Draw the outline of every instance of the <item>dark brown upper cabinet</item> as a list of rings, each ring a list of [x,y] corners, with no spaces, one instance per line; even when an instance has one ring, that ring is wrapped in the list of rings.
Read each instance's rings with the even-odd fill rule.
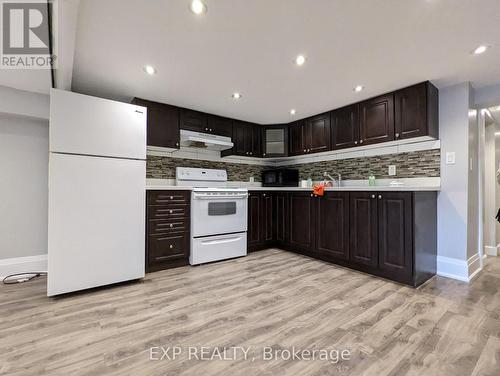
[[[360,103],[360,139],[359,143],[363,145],[385,142],[394,140],[394,129],[395,125],[394,120],[394,94],[383,95]]]
[[[147,108],[147,145],[150,146],[166,148],[179,148],[180,136],[179,123],[180,115],[180,111],[177,107],[138,98],[134,98],[132,103]]]
[[[438,126],[438,91],[436,87],[429,82],[424,82],[395,92],[395,139],[404,139],[423,136],[439,137]]]
[[[227,137],[232,137],[233,127],[233,119],[226,118],[214,115],[209,115],[208,118],[207,126],[204,131],[205,132]]]
[[[262,126],[262,157],[282,157],[288,155],[288,125],[273,125],[271,126]]]
[[[347,106],[333,111],[331,114],[332,142],[332,149],[336,150],[337,149],[349,148],[357,146],[359,142],[359,107],[358,103],[353,105]]]
[[[305,145],[308,153],[314,153],[327,151],[331,150],[331,136],[330,117],[330,113],[328,112],[308,119],[305,133],[306,139]]]
[[[292,156],[304,154],[306,153],[305,142],[305,120],[301,120],[293,123],[289,124],[288,135],[288,155]]]
[[[185,130],[189,130],[199,132],[208,132],[208,118],[207,114],[200,112],[188,109],[181,109],[180,119],[180,128]]]
[[[234,145],[232,149],[222,153],[223,156],[232,155],[230,154],[253,157],[257,157],[261,156],[261,127],[256,124],[240,121],[235,121],[233,127],[232,141]]]

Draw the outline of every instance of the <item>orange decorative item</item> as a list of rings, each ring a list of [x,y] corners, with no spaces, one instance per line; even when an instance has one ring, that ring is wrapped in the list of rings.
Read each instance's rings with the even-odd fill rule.
[[[313,193],[318,196],[324,196],[324,188],[325,188],[323,184],[313,185]]]

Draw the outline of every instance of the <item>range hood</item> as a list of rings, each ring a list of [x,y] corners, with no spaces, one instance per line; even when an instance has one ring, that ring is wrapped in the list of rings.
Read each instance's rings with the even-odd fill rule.
[[[209,150],[213,150],[220,151],[232,148],[234,144],[229,137],[221,136],[210,134],[204,133],[185,130],[180,129],[180,146],[203,148]]]

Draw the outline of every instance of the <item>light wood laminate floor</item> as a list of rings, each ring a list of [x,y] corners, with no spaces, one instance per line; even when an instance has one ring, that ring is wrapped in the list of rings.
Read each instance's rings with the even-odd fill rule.
[[[46,298],[46,279],[41,279],[20,285],[0,286],[0,375],[16,375],[266,375],[451,375],[500,375],[500,259],[489,259],[482,274],[470,284],[437,277],[418,290],[288,252],[270,249],[235,260],[195,267],[185,267],[149,274],[144,280],[57,298]],[[262,350],[267,346],[279,349],[301,349],[350,350],[351,359],[336,364],[323,360],[262,360]],[[236,360],[188,360],[188,346],[239,346],[250,347],[248,359],[238,356]],[[174,360],[150,360],[151,346],[177,346],[183,347],[183,352]]]

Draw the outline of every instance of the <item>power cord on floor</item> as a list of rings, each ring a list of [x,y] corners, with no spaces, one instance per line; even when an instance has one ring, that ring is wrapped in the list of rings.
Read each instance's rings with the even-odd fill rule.
[[[23,273],[20,273],[9,275],[4,278],[2,282],[7,285],[21,283],[27,282],[39,277],[43,275],[47,275],[47,272],[27,272]]]

